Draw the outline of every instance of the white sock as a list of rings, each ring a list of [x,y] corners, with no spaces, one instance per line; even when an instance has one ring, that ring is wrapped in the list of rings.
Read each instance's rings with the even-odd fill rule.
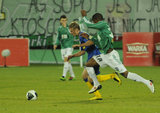
[[[95,87],[96,86],[99,84],[99,83],[97,78],[93,67],[86,67],[87,71],[89,75],[92,79]]]
[[[68,62],[64,62],[63,73],[62,77],[63,75],[65,78],[68,70]]]
[[[138,75],[134,73],[128,72],[128,74],[127,78],[133,80],[137,82],[141,82],[147,85],[148,84],[148,80],[145,79]]]
[[[68,66],[69,72],[71,76],[71,77],[75,77],[72,67],[71,63],[69,63]]]

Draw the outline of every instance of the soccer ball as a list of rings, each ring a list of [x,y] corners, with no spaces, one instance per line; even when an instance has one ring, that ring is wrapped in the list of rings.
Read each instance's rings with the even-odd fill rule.
[[[29,90],[26,95],[26,98],[29,100],[36,100],[38,96],[36,91],[34,90]]]

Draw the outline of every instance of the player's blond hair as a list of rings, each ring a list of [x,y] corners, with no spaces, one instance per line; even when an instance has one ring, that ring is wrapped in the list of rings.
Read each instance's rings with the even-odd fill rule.
[[[80,28],[79,24],[75,21],[74,21],[70,23],[69,28],[77,29],[76,28],[79,30],[80,30]]]

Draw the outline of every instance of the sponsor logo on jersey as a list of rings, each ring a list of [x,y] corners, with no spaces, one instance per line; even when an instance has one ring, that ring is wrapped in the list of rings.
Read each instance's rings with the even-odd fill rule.
[[[149,53],[148,49],[148,45],[150,44],[136,42],[136,43],[127,44],[127,53],[132,54],[138,55],[143,54]]]

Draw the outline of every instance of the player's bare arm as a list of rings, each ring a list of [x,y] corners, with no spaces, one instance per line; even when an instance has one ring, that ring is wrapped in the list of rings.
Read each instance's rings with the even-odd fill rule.
[[[87,16],[87,14],[85,10],[81,10],[81,13],[82,17]]]
[[[74,57],[74,55],[69,55],[67,59],[68,62],[70,59]]]
[[[78,47],[89,46],[94,44],[93,41],[89,40],[85,43],[81,44],[76,44],[71,47],[73,48]]]
[[[84,53],[85,55],[85,51],[79,51],[79,52],[72,55],[69,55],[67,60],[69,60],[74,57],[78,57],[83,55]]]
[[[72,46],[72,48],[79,47],[81,46],[78,44],[76,44]]]
[[[87,46],[94,45],[94,42],[92,40],[88,40],[87,42],[79,45],[79,47]]]

